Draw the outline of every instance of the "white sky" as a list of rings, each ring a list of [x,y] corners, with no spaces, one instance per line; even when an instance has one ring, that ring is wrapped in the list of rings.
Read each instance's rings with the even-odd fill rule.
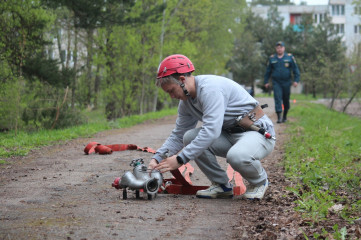
[[[327,5],[329,0],[305,0],[306,3],[307,1],[307,5]],[[297,5],[299,5],[302,0],[293,0],[293,2]]]

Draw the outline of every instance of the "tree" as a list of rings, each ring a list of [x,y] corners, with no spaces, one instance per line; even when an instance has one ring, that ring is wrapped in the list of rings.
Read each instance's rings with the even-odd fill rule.
[[[158,93],[154,84],[154,80],[159,62],[164,56],[176,53],[181,53],[189,56],[197,67],[197,74],[204,72],[211,73],[224,72],[224,66],[230,54],[234,36],[232,31],[236,29],[235,17],[240,16],[236,12],[229,14],[238,5],[216,1],[210,1],[194,2],[178,0],[169,0],[163,16],[158,15],[150,16],[150,21],[139,26],[127,26],[109,28],[102,31],[102,39],[106,39],[105,45],[101,48],[106,64],[106,90],[104,95],[105,99],[107,116],[111,119],[129,114],[135,111],[141,113],[155,109],[154,105],[161,107],[174,106],[174,102],[162,91]],[[137,18],[158,4],[162,4],[163,0],[155,1],[138,1],[131,11],[131,17]],[[211,12],[215,13],[212,17],[208,17]],[[162,39],[162,45],[159,44],[159,39]],[[199,9],[208,9],[203,12]]]
[[[236,81],[249,86],[254,90],[255,86],[255,79],[262,79],[263,84],[263,76],[268,57],[274,52],[274,43],[282,39],[283,34],[284,36],[284,31],[282,28],[282,22],[283,20],[279,15],[277,8],[271,7],[268,14],[269,15],[269,19],[263,19],[259,16],[255,16],[251,11],[246,12],[242,17],[244,25],[244,30],[237,37],[234,43],[233,55],[227,65],[232,73]]]
[[[240,23],[235,21],[241,17],[242,12],[246,7],[245,1],[238,0],[236,1],[209,1],[187,1],[182,4],[174,19],[174,26],[178,25],[182,23],[184,30],[184,37],[195,46],[189,57],[195,62],[197,74],[204,73],[208,73],[220,74],[225,73],[225,66],[232,54],[233,44],[236,35],[241,27]]]
[[[341,43],[341,37],[335,32],[334,27],[331,23],[330,19],[326,19],[325,21],[317,26],[313,26],[309,21],[304,21],[303,23],[305,31],[301,33],[300,38],[302,42],[298,42],[294,50],[297,57],[298,55],[299,66],[303,73],[301,77],[304,85],[305,93],[311,92],[314,98],[316,98],[316,94],[322,91],[325,97],[329,91],[335,91],[330,89],[332,86],[336,87],[336,85],[331,85],[328,78],[329,77],[333,78],[332,74],[328,75],[330,67],[333,65],[340,66],[341,62],[346,62],[345,55],[345,49]]]
[[[346,75],[348,84],[346,90],[348,93],[348,99],[346,103],[343,108],[343,112],[346,112],[347,108],[360,92],[361,90],[361,80],[360,82],[361,76],[361,54],[360,52],[361,46],[358,46],[357,51],[353,52],[353,53],[349,60],[348,65],[348,69],[346,70],[347,74]]]
[[[97,101],[99,92],[100,82],[99,72],[102,67],[101,65],[95,67],[96,71],[95,74],[93,69],[94,47],[94,37],[98,28],[109,26],[126,25],[133,25],[145,22],[148,16],[154,13],[146,10],[143,14],[133,18],[130,13],[136,2],[135,0],[120,1],[114,0],[105,1],[103,0],[63,0],[59,1],[49,0],[45,0],[47,5],[54,8],[65,7],[71,11],[74,21],[74,27],[77,29],[84,30],[86,34],[85,47],[86,45],[86,61],[85,68],[84,87],[86,95],[85,104],[90,105],[97,106]],[[155,5],[157,6],[151,9],[157,12],[163,6]]]
[[[233,53],[235,53],[228,64],[228,69],[232,72],[234,80],[239,83],[247,86],[251,86],[254,92],[255,86],[255,80],[260,78],[262,74],[263,66],[262,62],[263,58],[262,50],[260,48],[260,44],[256,42],[251,32],[247,31],[242,34],[242,37],[236,40]]]
[[[44,37],[44,32],[53,20],[51,15],[46,13],[45,9],[42,8],[39,1],[31,1],[14,0],[10,1],[4,1],[0,6],[0,26],[2,30],[0,36],[1,47],[0,52],[1,56],[8,62],[15,76],[22,76],[22,69],[26,57],[32,56],[37,51],[33,51],[40,49],[47,43]]]
[[[294,5],[294,3],[289,0],[252,0],[251,4],[252,6],[259,5],[272,5],[270,6],[275,5]]]
[[[50,25],[53,21],[53,16],[47,12],[41,5],[39,0],[11,0],[0,3],[0,58],[1,64],[4,68],[0,73],[0,77],[4,92],[2,94],[5,98],[0,104],[0,111],[5,117],[1,124],[5,127],[17,130],[20,124],[20,117],[25,105],[22,97],[26,88],[26,82],[23,75],[23,69],[26,64],[27,59],[31,58],[43,50],[43,46],[47,44],[44,33],[48,30]]]

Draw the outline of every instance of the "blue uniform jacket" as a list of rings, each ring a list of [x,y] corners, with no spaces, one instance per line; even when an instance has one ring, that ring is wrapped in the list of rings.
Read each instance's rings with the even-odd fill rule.
[[[278,59],[277,54],[275,54],[271,55],[268,60],[266,72],[264,76],[264,84],[268,83],[270,77],[271,77],[273,81],[280,83],[289,83],[291,80],[291,72],[293,72],[294,76],[294,80],[295,82],[299,82],[300,78],[300,73],[298,67],[292,54],[288,53],[285,52],[283,57]]]

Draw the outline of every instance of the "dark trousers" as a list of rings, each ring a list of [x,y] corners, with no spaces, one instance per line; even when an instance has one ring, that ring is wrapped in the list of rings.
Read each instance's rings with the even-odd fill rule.
[[[275,102],[275,110],[277,113],[281,113],[282,111],[282,103],[284,107],[285,112],[286,111],[288,111],[290,107],[290,99],[291,85],[291,81],[283,83],[278,83],[280,82],[273,81],[274,100]]]

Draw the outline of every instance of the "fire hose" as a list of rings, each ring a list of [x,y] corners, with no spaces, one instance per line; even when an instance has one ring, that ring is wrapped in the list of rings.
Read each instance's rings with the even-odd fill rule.
[[[127,199],[127,188],[136,191],[136,197],[139,198],[139,192],[142,191],[146,193],[150,201],[155,198],[157,193],[179,194],[186,195],[195,195],[198,190],[202,190],[207,188],[210,186],[199,186],[193,185],[190,176],[194,170],[190,163],[188,163],[175,170],[171,171],[173,178],[164,179],[159,172],[151,172],[149,177],[149,170],[145,170],[145,167],[141,161],[142,160],[135,160],[130,165],[134,167],[133,172],[127,171],[121,178],[117,177],[112,184],[112,187],[119,189],[123,189],[123,199]],[[90,142],[84,149],[84,153],[88,155],[93,153],[104,154],[111,154],[115,151],[135,150],[152,153],[154,154],[156,151],[148,147],[141,148],[133,144],[123,144],[103,145],[97,142]],[[231,182],[235,178],[234,195],[241,195],[247,190],[240,174],[234,171],[230,165],[228,165],[227,174]],[[140,163],[135,163],[137,161]]]

